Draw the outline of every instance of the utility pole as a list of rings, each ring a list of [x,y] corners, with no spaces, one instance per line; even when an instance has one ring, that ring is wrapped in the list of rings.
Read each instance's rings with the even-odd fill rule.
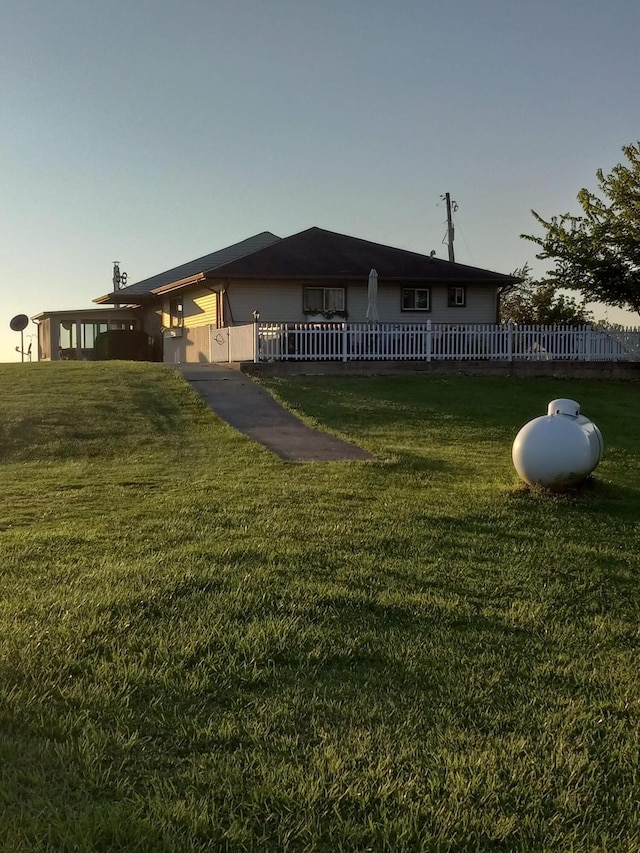
[[[450,194],[448,191],[445,196],[447,211],[447,231],[448,253],[449,262],[454,262],[454,249],[453,245],[454,239],[454,228],[452,218],[452,205],[455,212],[457,210],[458,206],[456,202],[451,202]]]

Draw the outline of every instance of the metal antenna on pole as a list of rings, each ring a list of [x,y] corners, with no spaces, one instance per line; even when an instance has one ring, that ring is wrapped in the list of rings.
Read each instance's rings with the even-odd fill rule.
[[[126,272],[120,273],[119,261],[113,261],[113,272],[112,281],[114,289],[122,289],[126,287],[126,283],[128,277]]]

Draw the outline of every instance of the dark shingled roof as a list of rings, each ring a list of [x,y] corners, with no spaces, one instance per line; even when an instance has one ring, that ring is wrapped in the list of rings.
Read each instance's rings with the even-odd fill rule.
[[[187,279],[250,254],[274,243],[281,239],[270,232],[265,231],[230,246],[135,283],[125,288],[98,298],[93,301],[99,303],[116,301],[122,303],[135,303],[137,297],[148,295],[164,286]]]
[[[448,261],[332,232],[315,227],[283,239],[254,253],[207,272],[207,278],[300,279],[367,279],[371,269],[375,268],[380,279],[388,281],[401,280],[435,281],[455,284],[482,283],[503,285],[519,281],[515,277]]]
[[[282,239],[269,232],[263,232],[231,246],[169,270],[94,300],[98,303],[132,304],[166,290],[191,285],[196,277],[209,279],[298,280],[367,280],[372,267],[376,270],[381,281],[399,281],[438,282],[448,284],[487,284],[502,286],[519,282],[518,278],[360,239],[314,227]]]

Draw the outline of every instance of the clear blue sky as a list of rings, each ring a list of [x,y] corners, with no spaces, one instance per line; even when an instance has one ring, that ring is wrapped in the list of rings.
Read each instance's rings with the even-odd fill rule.
[[[594,185],[595,169],[621,162],[621,146],[640,139],[640,4],[635,0],[556,0],[459,0],[455,3],[402,0],[207,0],[4,0],[0,8],[0,361],[15,361],[19,336],[7,326],[14,314],[90,306],[92,298],[111,290],[111,261],[118,259],[132,282],[267,229],[283,237],[313,225],[446,258],[443,192],[457,201],[456,260],[505,272],[534,260],[534,247],[518,236],[536,229],[529,209],[547,216],[575,209],[578,189]]]

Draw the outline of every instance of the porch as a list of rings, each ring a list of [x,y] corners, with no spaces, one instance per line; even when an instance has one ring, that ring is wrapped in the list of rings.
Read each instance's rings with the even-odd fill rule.
[[[111,308],[109,309],[92,309],[46,312],[41,312],[31,318],[38,328],[38,361],[77,360],[92,360],[95,356],[95,342],[99,334],[112,330],[131,330],[139,327],[139,319],[130,308]]]

